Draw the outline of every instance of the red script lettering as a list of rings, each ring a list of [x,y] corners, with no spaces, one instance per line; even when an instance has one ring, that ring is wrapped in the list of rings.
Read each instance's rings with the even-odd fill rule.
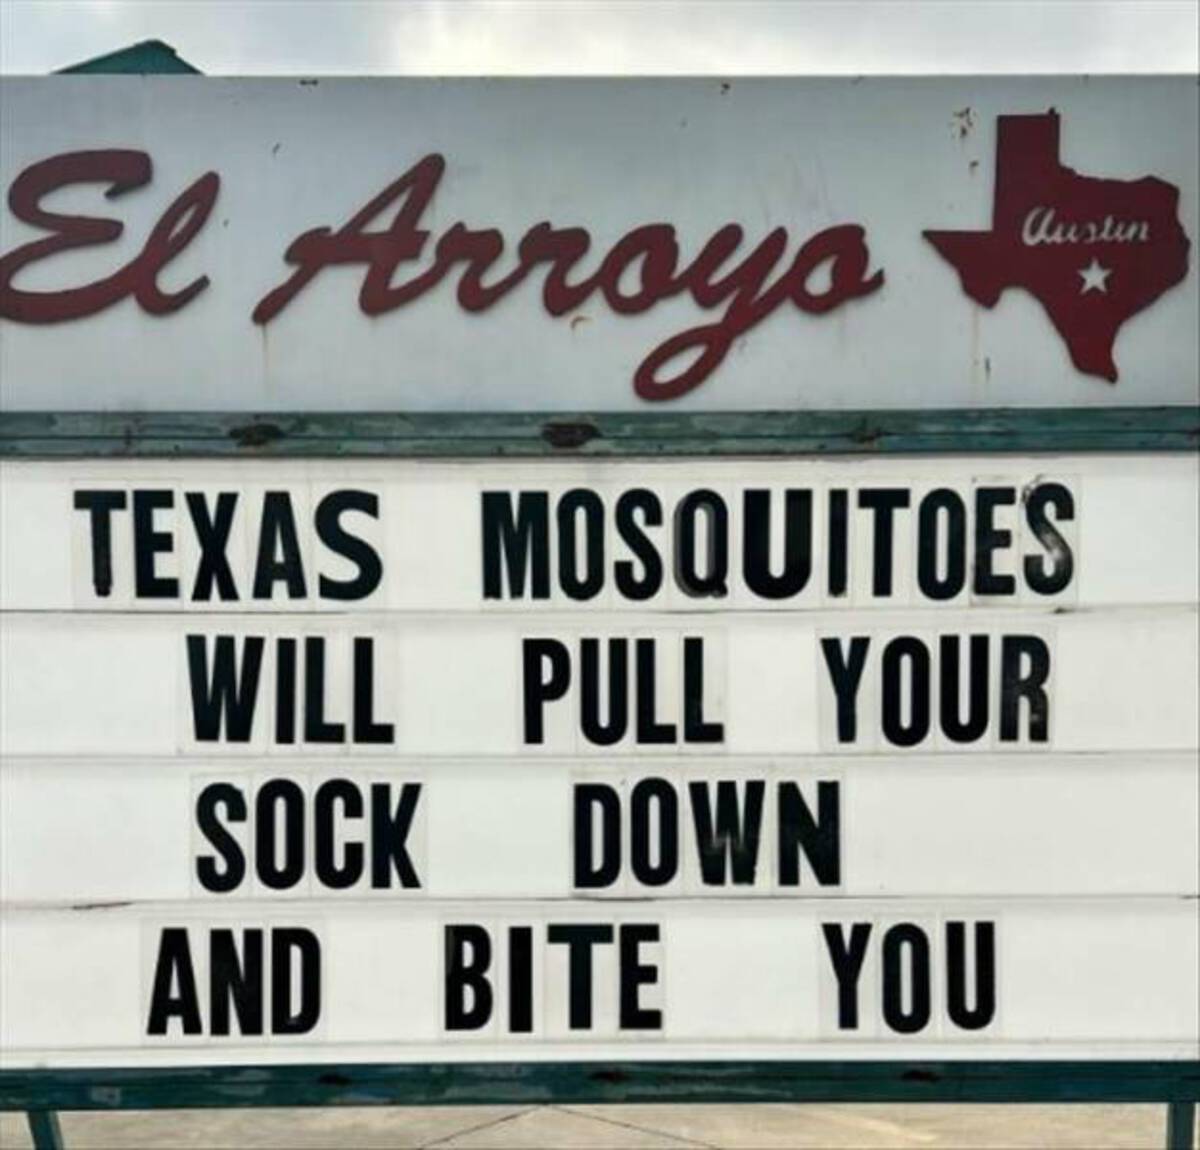
[[[473,229],[458,221],[437,239],[432,264],[404,282],[393,283],[399,264],[421,258],[430,235],[419,226],[446,169],[443,155],[429,154],[376,196],[336,232],[326,226],[305,232],[291,243],[284,256],[295,272],[260,301],[253,312],[254,322],[267,325],[326,267],[353,263],[367,266],[358,299],[362,312],[375,317],[407,304],[438,285],[456,265],[464,265],[457,286],[457,303],[469,312],[484,311],[522,282],[538,265],[547,265],[541,296],[546,311],[557,317],[576,309],[598,291],[616,314],[637,314],[686,291],[704,311],[727,305],[719,320],[686,329],[657,346],[638,366],[633,380],[636,393],[645,400],[669,400],[692,391],[719,367],[736,339],[789,301],[800,310],[819,315],[882,287],[884,271],[868,275],[869,255],[862,226],[842,225],[823,230],[805,242],[785,270],[770,279],[784,259],[789,237],[785,228],[775,228],[738,265],[722,270],[743,242],[743,228],[731,222],[715,232],[690,264],[680,270],[675,228],[662,222],[636,228],[617,241],[592,275],[572,280],[571,275],[591,247],[591,235],[581,227],[556,228],[544,221],[530,227],[518,245],[516,267],[485,283],[485,279],[505,250],[505,238],[497,228]],[[815,272],[828,265],[828,285],[818,292],[808,286]],[[386,229],[367,230],[376,217],[394,207],[394,215]],[[691,360],[673,375],[668,372],[669,363],[687,355]],[[635,286],[621,286],[636,266]]]
[[[17,248],[0,259],[0,316],[28,324],[47,324],[90,316],[132,294],[144,311],[156,315],[170,314],[185,305],[208,285],[208,276],[202,276],[176,292],[164,292],[156,282],[161,271],[199,233],[213,207],[219,187],[219,175],[210,171],[190,185],[167,209],[149,235],[140,253],[111,275],[77,287],[50,291],[28,291],[12,286],[18,271],[47,257],[76,248],[113,242],[123,233],[124,225],[118,220],[52,212],[40,206],[43,198],[53,192],[79,182],[108,184],[106,198],[113,199],[150,182],[152,165],[149,155],[141,151],[114,149],[76,152],[54,156],[27,167],[12,183],[7,200],[12,213],[22,221],[52,234]]]

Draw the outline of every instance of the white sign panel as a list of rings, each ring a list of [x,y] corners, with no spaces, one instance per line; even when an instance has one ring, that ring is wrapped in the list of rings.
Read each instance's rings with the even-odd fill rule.
[[[661,1058],[1189,1059],[1199,1042],[1196,913],[1200,841],[1197,717],[1197,461],[1193,456],[951,456],[935,459],[528,463],[24,461],[4,465],[0,549],[0,926],[0,1050],[4,1067]]]
[[[9,411],[550,411],[867,409],[1191,405],[1200,397],[1193,244],[1198,233],[1199,123],[1194,78],[990,78],[822,80],[272,80],[86,76],[3,80],[0,92],[0,295],[2,404]]]
[[[207,909],[202,916],[164,907],[148,915],[135,911],[10,913],[1,945],[6,980],[5,1042],[25,1063],[120,1064],[329,1061],[452,1061],[611,1058],[1132,1058],[1194,1055],[1197,957],[1194,913],[1183,900],[1056,902],[991,903],[858,901],[838,914],[821,905],[775,907],[693,904],[598,906],[496,903],[486,909],[446,903],[409,913],[359,903]]]

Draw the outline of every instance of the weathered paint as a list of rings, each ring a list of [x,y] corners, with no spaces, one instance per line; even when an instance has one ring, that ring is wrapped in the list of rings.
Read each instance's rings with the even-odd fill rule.
[[[1195,451],[1200,445],[1200,406],[1163,407],[1006,409],[886,410],[735,413],[381,413],[91,412],[0,412],[0,458],[175,457],[287,458],[292,457],[551,457],[880,454],[1007,452]]]

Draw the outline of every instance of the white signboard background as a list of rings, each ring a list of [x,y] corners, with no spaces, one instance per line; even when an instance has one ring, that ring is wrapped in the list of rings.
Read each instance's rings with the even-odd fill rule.
[[[83,185],[53,195],[47,206],[127,221],[119,242],[51,258],[20,273],[19,284],[32,290],[68,286],[99,277],[134,255],[166,206],[205,170],[220,172],[221,190],[209,223],[162,277],[169,289],[208,274],[210,287],[174,316],[148,317],[129,299],[97,315],[48,328],[6,322],[0,330],[0,402],[5,410],[446,411],[565,411],[1087,406],[1193,404],[1200,398],[1195,271],[1122,328],[1114,350],[1121,377],[1116,386],[1077,371],[1039,302],[1011,288],[989,312],[967,299],[954,269],[921,236],[924,229],[987,229],[992,219],[997,116],[1059,111],[1063,163],[1082,174],[1130,181],[1152,175],[1180,187],[1179,221],[1194,245],[1200,235],[1197,167],[1200,119],[1193,78],[1089,78],[789,80],[254,80],[165,77],[55,77],[0,80],[0,186],[6,188],[27,165],[57,153],[104,147],[143,149],[153,156],[153,182],[112,202]],[[593,237],[589,272],[618,237],[643,224],[672,223],[686,262],[727,222],[744,226],[746,251],[778,226],[788,229],[790,253],[817,231],[842,223],[859,224],[886,282],[878,292],[819,317],[786,306],[739,338],[724,363],[689,396],[653,407],[633,395],[633,371],[655,346],[708,317],[683,295],[639,315],[615,316],[598,297],[557,320],[542,309],[539,273],[485,313],[467,314],[454,301],[454,276],[415,302],[373,319],[359,312],[362,267],[326,269],[264,330],[250,321],[255,303],[291,273],[282,256],[292,240],[312,227],[338,228],[413,164],[432,151],[446,155],[447,171],[423,221],[434,242],[453,222],[502,229],[509,258],[527,229],[539,222],[586,227]],[[39,235],[0,210],[0,252]]]
[[[738,900],[782,899],[800,905],[813,898],[1196,896],[1200,891],[1200,787],[1192,751],[1102,755],[908,757],[901,764],[883,757],[740,758],[733,764],[684,758],[601,763],[559,759],[535,762],[459,760],[341,763],[334,759],[299,765],[261,757],[235,763],[215,758],[12,758],[4,766],[5,803],[0,808],[0,892],[15,907],[174,901],[188,917],[236,902],[272,898],[273,891],[253,878],[230,894],[208,892],[196,878],[195,857],[214,853],[201,832],[186,833],[202,788],[220,780],[232,783],[252,802],[257,789],[270,778],[286,777],[301,786],[309,802],[322,782],[341,778],[423,786],[409,839],[422,887],[373,890],[368,880],[333,893],[308,876],[285,893],[288,900],[326,897],[334,903],[363,899],[418,912],[429,899],[603,899],[636,897],[645,891],[628,878],[628,845],[622,876],[610,887],[576,891],[572,876],[571,788],[575,783],[607,784],[621,796],[622,842],[628,844],[631,788],[647,777],[666,779],[680,795],[680,875],[656,892],[669,899],[729,900],[732,888],[703,884],[686,788],[690,781],[761,780],[767,784],[757,883],[732,889]],[[821,887],[805,867],[796,886],[780,884],[777,861],[778,783],[794,781],[811,801],[822,779],[840,783],[844,840],[840,884]],[[339,837],[362,842],[365,824],[339,818]],[[252,825],[232,829],[244,849],[251,849]],[[305,830],[306,852],[314,848],[311,816]],[[71,843],[70,851],[47,851],[47,843]]]
[[[339,757],[379,758],[394,753],[427,756],[627,756],[638,751],[631,732],[611,747],[590,746],[579,732],[577,684],[561,702],[546,705],[545,744],[524,746],[522,716],[522,638],[552,634],[573,647],[578,635],[640,635],[658,639],[660,717],[677,724],[683,716],[679,674],[681,640],[688,634],[706,639],[705,712],[725,717],[725,742],[698,749],[708,757],[862,752],[898,757],[927,750],[949,753],[956,748],[935,727],[914,749],[889,746],[876,734],[880,708],[873,662],[864,671],[861,700],[863,734],[855,747],[839,746],[834,730],[835,698],[817,646],[818,635],[869,635],[877,645],[898,634],[1027,633],[1043,637],[1054,651],[1049,736],[1045,744],[1030,744],[1025,735],[1006,745],[996,739],[996,675],[990,680],[993,707],[990,727],[973,752],[1181,750],[1196,747],[1197,618],[1194,606],[1167,611],[1112,613],[1103,620],[1079,614],[1040,624],[1010,613],[989,615],[987,626],[962,616],[925,623],[891,615],[869,629],[829,616],[802,623],[754,616],[735,628],[710,624],[651,626],[638,617],[608,616],[603,627],[573,628],[528,616],[489,623],[448,620],[375,623],[344,618],[325,630],[295,618],[248,624],[237,616],[209,616],[203,625],[159,616],[15,616],[6,621],[0,646],[0,703],[6,714],[0,747],[7,754],[161,755],[199,752],[214,745],[194,742],[185,643],[187,633],[265,636],[332,633],[328,714],[344,721],[350,710],[350,634],[374,637],[377,651],[376,694],[396,726],[394,746],[339,747]],[[220,752],[241,756],[269,751],[284,760],[306,752],[296,747],[270,747],[271,644],[264,658],[264,697],[248,744],[219,744]],[[665,744],[647,751],[669,759],[680,747]]]
[[[0,524],[0,789],[0,1047],[5,1067],[598,1058],[1194,1058],[1197,1039],[1198,694],[1196,458],[1073,455],[656,463],[87,461],[6,463]],[[640,605],[609,593],[592,602],[483,598],[480,508],[482,492],[594,487],[610,511],[621,490],[641,485],[670,501],[701,486],[723,493],[731,510],[731,556],[737,557],[740,495],[747,488],[949,487],[968,498],[980,484],[1010,485],[1025,495],[1045,481],[1062,481],[1074,495],[1074,518],[1059,522],[1076,564],[1063,594],[927,601],[899,574],[913,563],[912,511],[897,515],[896,597],[883,602],[869,588],[871,531],[855,527],[848,604],[820,595],[770,603],[737,592],[715,603],[668,590]],[[380,519],[354,521],[383,555],[383,584],[362,604],[278,598],[252,605],[133,599],[131,511],[114,516],[113,595],[96,597],[87,513],[72,507],[76,492],[160,488],[175,493],[175,512],[155,513],[153,528],[178,534],[154,565],[190,586],[198,556],[181,509],[185,491],[238,491],[244,513],[232,549],[239,584],[254,564],[257,498],[267,489],[291,493],[310,579],[322,560],[305,518],[324,491],[353,487],[379,495]],[[865,672],[859,740],[839,742],[820,637],[919,635],[1042,636],[1051,652],[1048,740],[1003,742],[995,729],[964,747],[934,728],[916,747],[889,746],[881,735],[875,670]],[[203,887],[196,860],[215,849],[196,824],[199,794],[216,780],[253,792],[270,779],[294,780],[308,797],[333,778],[423,787],[407,845],[422,886],[330,890],[311,874],[287,890],[269,889],[253,871],[228,895]],[[395,742],[371,746],[273,745],[269,710],[260,713],[248,744],[199,742],[193,730],[185,635],[323,636],[328,640],[327,719],[347,717],[351,637],[375,639],[375,718],[395,723]],[[303,1036],[148,1035],[147,1012],[162,930],[191,931],[199,986],[208,988],[208,931],[304,927],[321,940],[321,1021]],[[529,746],[522,733],[521,640],[538,634],[574,647],[582,636],[657,638],[665,665],[656,681],[661,718],[679,720],[682,638],[705,640],[704,713],[725,723],[725,740],[709,745],[592,745],[579,733],[577,694],[546,706],[545,743]],[[626,844],[632,787],[655,775],[680,794],[680,873],[659,889],[623,875],[607,888],[579,887],[573,869],[573,785],[607,783],[620,795]],[[534,929],[533,1031],[506,1034],[502,1013],[478,1032],[443,1028],[447,925],[484,923],[500,947],[493,972],[502,1002],[507,927]],[[619,1030],[617,946],[597,948],[593,1029],[569,1029],[565,948],[544,942],[549,923],[658,924],[642,956],[659,967],[639,1002],[664,1013],[661,1031]],[[687,784],[763,780],[768,789],[755,884],[705,883]],[[790,781],[811,793],[823,779],[840,785],[840,881],[821,886],[805,861],[798,886],[781,884],[775,786]],[[996,1013],[984,1031],[965,1031],[947,1021],[944,938],[950,921],[996,925]],[[909,922],[930,938],[933,1018],[918,1034],[896,1034],[881,1018],[881,937]],[[842,1030],[822,923],[871,923],[857,1032]],[[1010,572],[1039,550],[1015,507],[997,567]],[[813,567],[819,571],[826,534],[817,516]],[[313,822],[304,829],[305,859],[316,856]],[[250,857],[251,829],[234,828]],[[669,570],[670,530],[659,541]],[[359,830],[340,823],[342,846]]]
[[[50,1057],[72,1065],[123,1065],[397,1060],[419,1062],[601,1058],[1113,1058],[1187,1058],[1195,1051],[1197,945],[1193,908],[1185,900],[1008,900],[999,912],[995,903],[941,900],[935,903],[858,900],[840,919],[875,923],[875,931],[902,920],[923,924],[938,940],[944,919],[995,918],[999,943],[996,1021],[986,1035],[927,1031],[921,1036],[884,1035],[869,1011],[859,1036],[839,1035],[831,1008],[838,995],[819,940],[825,904],[764,909],[756,904],[614,904],[561,910],[541,904],[495,902],[484,913],[460,903],[435,904],[412,914],[365,905],[306,904],[302,909],[276,903],[184,914],[177,905],[106,910],[9,912],[0,942],[6,1009],[1,1031],[10,1063],[29,1065]],[[672,1021],[651,1038],[606,1032],[572,1036],[566,1028],[565,962],[560,952],[539,962],[534,1034],[507,1037],[492,1031],[447,1036],[441,1029],[441,935],[446,923],[573,922],[661,924],[659,985],[648,987],[643,999]],[[144,1037],[145,999],[160,926],[166,923],[242,928],[284,923],[318,930],[324,940],[325,1021],[302,1039],[171,1039],[169,1047]],[[609,947],[596,969],[598,1017],[612,1016],[618,977]],[[878,969],[872,964],[863,981],[877,997]]]
[[[376,612],[520,613],[533,609],[540,616],[620,612],[837,614],[846,626],[850,610],[877,613],[914,606],[936,617],[966,608],[1065,607],[1082,610],[1127,606],[1166,607],[1194,602],[1200,579],[1200,463],[1194,455],[1097,455],[871,458],[705,460],[699,463],[606,460],[492,462],[412,461],[28,461],[0,463],[4,528],[0,536],[0,607],[7,611],[262,612],[343,613],[348,606],[316,595],[316,574],[345,578],[344,561],[319,546],[312,528],[313,507],[325,493],[349,485],[378,494],[379,518],[356,514],[347,521],[382,552],[385,577],[376,592],[353,608]],[[1071,584],[1055,597],[1035,594],[1019,580],[1016,597],[973,596],[969,587],[950,600],[934,602],[919,596],[912,575],[917,544],[917,504],[926,493],[946,486],[959,493],[973,522],[973,492],[982,485],[1012,485],[1020,491],[1047,480],[1066,484],[1076,505],[1073,521],[1060,523],[1076,558]],[[608,576],[600,593],[587,601],[567,598],[553,577],[548,600],[484,599],[481,584],[480,498],[483,491],[548,493],[552,539],[557,539],[554,509],[563,493],[580,487],[595,490],[605,504]],[[173,533],[173,551],[157,557],[156,571],[178,576],[185,591],[193,586],[200,553],[186,506],[187,492],[201,492],[211,509],[221,491],[237,494],[228,551],[239,600],[135,599],[131,509],[114,514],[112,522],[113,588],[101,599],[93,588],[88,514],[73,509],[75,491],[136,489],[170,491],[175,505],[155,511],[154,529]],[[664,524],[645,528],[667,565],[674,537],[671,512],[689,491],[717,491],[729,510],[731,575],[727,597],[689,597],[668,575],[658,593],[641,602],[623,599],[613,589],[612,564],[632,557],[612,528],[615,502],[625,491],[648,487],[661,496]],[[741,578],[743,495],[748,488],[773,492],[773,535],[781,550],[783,488],[813,488],[814,576],[802,594],[773,602],[750,594]],[[270,603],[249,596],[265,491],[287,491],[294,507],[308,584],[306,596],[288,600],[280,588]],[[872,596],[869,581],[872,553],[871,514],[856,505],[858,489],[891,485],[911,490],[912,507],[896,513],[896,577],[890,598]],[[853,532],[848,593],[834,598],[821,590],[826,492],[846,489]],[[1041,555],[1018,506],[999,509],[996,523],[1014,534],[998,562],[1006,571],[1019,572],[1024,555]]]

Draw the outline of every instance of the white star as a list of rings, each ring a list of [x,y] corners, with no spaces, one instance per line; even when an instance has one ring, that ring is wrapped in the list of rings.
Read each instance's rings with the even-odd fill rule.
[[[1081,290],[1082,295],[1094,290],[1107,294],[1106,282],[1113,269],[1103,268],[1094,256],[1088,267],[1078,270],[1077,274],[1081,276],[1083,283]]]

